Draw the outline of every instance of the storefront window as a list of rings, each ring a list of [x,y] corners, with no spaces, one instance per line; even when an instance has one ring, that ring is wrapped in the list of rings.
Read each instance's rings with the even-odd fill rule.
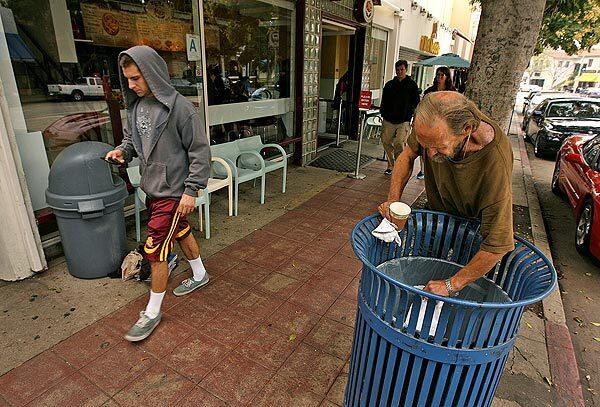
[[[281,142],[292,135],[293,114],[292,91],[293,82],[294,4],[283,1],[237,0],[205,0],[204,5],[207,62],[208,66],[207,87],[211,142],[216,144],[254,135],[261,135],[273,142]]]
[[[291,63],[292,10],[280,7],[270,3],[256,0],[233,1],[229,0],[206,0],[204,4],[204,9],[208,71],[207,85],[209,105],[266,100],[290,97],[291,80],[290,75]]]
[[[1,46],[3,62],[9,60],[10,64],[1,66],[0,74],[5,88],[14,85],[15,92],[7,92],[14,126],[35,211],[46,208],[44,193],[46,184],[38,180],[47,180],[49,167],[63,149],[74,143],[91,140],[116,145],[121,142],[127,114],[122,99],[117,57],[120,52],[134,45],[148,45],[154,48],[167,63],[172,85],[197,106],[204,121],[202,67],[198,52],[190,53],[187,45],[195,41],[200,50],[200,32],[198,0],[165,1],[161,0],[121,0],[117,1],[73,0],[0,0],[0,11],[4,36]]]
[[[385,83],[385,70],[387,47],[387,40],[388,32],[374,27],[372,31],[371,62],[370,89],[373,90],[381,89]]]

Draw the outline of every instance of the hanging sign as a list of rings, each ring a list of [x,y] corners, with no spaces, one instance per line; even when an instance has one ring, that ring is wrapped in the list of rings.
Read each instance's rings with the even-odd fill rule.
[[[200,37],[198,34],[194,34],[186,33],[186,45],[187,57],[188,61],[201,61],[201,50]]]
[[[359,98],[358,105],[359,110],[368,110],[371,108],[372,96],[372,92],[369,90],[361,90]]]
[[[277,29],[273,28],[269,28],[268,33],[267,31],[268,43],[270,48],[278,48],[280,43],[279,36],[279,32]]]
[[[419,48],[421,51],[425,51],[435,55],[439,54],[440,50],[440,45],[438,41],[436,41],[438,28],[438,24],[437,22],[432,25],[432,32],[430,37],[426,36],[421,36]]]
[[[373,0],[356,0],[354,9],[354,13],[355,17],[359,22],[364,23],[371,23],[373,19],[374,13],[374,5]]]

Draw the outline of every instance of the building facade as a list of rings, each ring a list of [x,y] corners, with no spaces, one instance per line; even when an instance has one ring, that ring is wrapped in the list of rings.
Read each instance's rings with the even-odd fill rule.
[[[468,0],[446,0],[442,1],[426,0],[402,0],[399,5],[403,10],[403,16],[399,32],[399,58],[408,61],[411,74],[422,91],[433,84],[435,73],[435,67],[420,66],[416,62],[447,53],[454,53],[467,60],[471,59],[479,18],[479,12],[477,8],[472,6]],[[463,74],[459,72],[457,76]]]
[[[319,96],[322,73],[323,38],[332,32],[348,35],[345,65],[351,73],[351,87],[346,108],[347,137],[355,138],[358,126],[358,109],[355,102],[361,89],[379,88],[389,61],[387,39],[395,28],[392,5],[391,22],[381,18],[373,38],[372,16],[387,6],[374,7],[371,0],[237,0],[109,0],[101,2],[90,0],[6,0],[0,8],[0,57],[3,63],[0,70],[3,128],[0,146],[4,154],[0,179],[6,202],[0,214],[5,226],[0,234],[0,253],[3,260],[0,278],[8,280],[23,278],[46,267],[42,248],[57,241],[57,227],[44,199],[49,169],[60,152],[73,143],[92,140],[117,145],[122,141],[125,117],[117,59],[120,52],[134,45],[144,44],[153,47],[166,61],[173,86],[197,106],[211,145],[259,134],[265,142],[280,143],[297,164],[305,165],[316,157],[318,141]],[[379,78],[372,83],[370,76],[372,63]],[[19,230],[17,240],[8,230]],[[372,37],[377,45],[372,49]]]
[[[560,50],[547,50],[531,58],[529,68],[525,71],[521,88],[527,90],[532,86],[547,90],[583,90],[587,88],[596,88],[600,86],[600,48],[596,47],[592,47],[591,51],[582,51],[573,55],[569,55]]]
[[[412,67],[421,59],[459,49],[461,55],[468,55],[473,45],[463,45],[464,20],[455,30],[452,17],[465,11],[466,1],[436,1],[382,0],[376,5],[370,0],[105,0],[4,0],[0,9],[0,101],[2,116],[0,146],[2,154],[0,222],[0,279],[11,280],[21,279],[46,268],[44,249],[60,242],[54,218],[45,201],[49,170],[59,153],[73,143],[96,140],[117,146],[121,141],[126,120],[119,77],[118,54],[131,46],[143,44],[153,47],[166,61],[173,86],[196,105],[211,145],[259,134],[265,143],[281,144],[297,165],[308,165],[340,132],[344,139],[356,138],[359,127],[358,100],[361,90],[372,90],[374,106],[378,106],[383,85],[395,75],[394,63],[398,58],[407,59]],[[433,81],[433,68],[413,68],[413,75],[423,89]],[[472,44],[471,32],[465,40]]]

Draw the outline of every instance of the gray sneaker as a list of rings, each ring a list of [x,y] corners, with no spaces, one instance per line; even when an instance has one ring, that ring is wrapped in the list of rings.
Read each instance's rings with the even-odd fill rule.
[[[188,294],[197,289],[209,283],[210,278],[207,272],[201,281],[196,281],[191,277],[187,279],[182,281],[180,285],[173,290],[173,294],[176,296],[182,296]]]
[[[140,311],[140,317],[137,322],[133,325],[125,336],[125,339],[131,342],[135,342],[140,341],[148,337],[153,331],[161,320],[162,314],[160,312],[156,318],[152,319],[147,316],[144,311]]]

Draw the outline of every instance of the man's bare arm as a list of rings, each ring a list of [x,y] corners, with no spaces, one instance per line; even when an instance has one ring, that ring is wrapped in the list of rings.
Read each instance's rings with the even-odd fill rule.
[[[469,284],[475,281],[490,271],[502,258],[507,253],[493,253],[483,250],[479,250],[469,262],[458,272],[450,279],[452,286],[456,291],[460,291]],[[437,295],[448,296],[449,294],[445,284],[444,280],[433,280],[428,283],[424,289]]]

